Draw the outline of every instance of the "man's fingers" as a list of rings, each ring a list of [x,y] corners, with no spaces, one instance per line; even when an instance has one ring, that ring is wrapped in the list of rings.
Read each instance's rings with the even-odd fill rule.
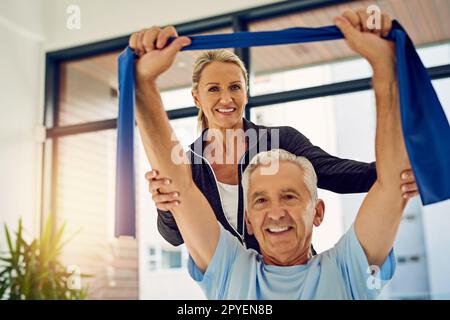
[[[361,27],[358,15],[353,11],[348,10],[343,13],[342,16],[348,19],[351,24],[359,31],[361,31]]]
[[[133,33],[130,37],[129,42],[129,47],[134,50],[135,50],[137,41],[138,35],[137,33]]]
[[[169,26],[165,28],[159,33],[157,40],[157,44],[156,45],[158,49],[161,49],[165,47],[167,43],[167,41],[170,37],[174,37],[174,38],[178,37],[178,34],[174,26]]]
[[[356,11],[357,16],[358,14],[359,19],[359,23],[361,27],[361,31],[365,32],[369,31],[367,24],[368,16],[367,11],[363,9],[360,9]]]
[[[185,36],[184,36],[176,38],[169,46],[162,50],[165,50],[170,54],[174,56],[175,56],[177,52],[181,50],[183,47],[191,44],[191,39]]]
[[[386,37],[389,33],[392,27],[392,21],[391,17],[387,14],[382,14],[382,26],[381,35],[384,37]]]
[[[344,35],[344,36],[351,44],[355,39],[356,37],[360,36],[360,32],[351,24],[347,18],[340,16],[334,18],[334,22],[336,25]]]
[[[155,49],[155,45],[156,39],[160,30],[159,28],[154,27],[146,30],[145,31],[142,40],[144,49],[148,52]]]

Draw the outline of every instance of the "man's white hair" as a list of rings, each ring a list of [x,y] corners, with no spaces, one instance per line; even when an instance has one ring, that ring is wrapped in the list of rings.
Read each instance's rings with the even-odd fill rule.
[[[303,171],[303,180],[311,196],[312,203],[315,204],[317,197],[317,175],[310,161],[304,157],[295,155],[283,149],[271,149],[273,150],[258,153],[251,161],[245,170],[242,177],[242,183],[244,194],[244,208],[247,208],[249,185],[249,180],[251,175],[259,166],[271,164],[272,161],[289,161],[299,166]]]

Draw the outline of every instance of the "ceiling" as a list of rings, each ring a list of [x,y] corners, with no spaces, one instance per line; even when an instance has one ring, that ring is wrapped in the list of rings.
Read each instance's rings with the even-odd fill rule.
[[[298,26],[307,27],[318,27],[332,24],[332,18],[345,10],[365,8],[372,4],[380,6],[381,10],[396,19],[405,27],[416,46],[446,41],[450,40],[450,28],[448,22],[450,18],[450,0],[381,0],[379,1],[355,1],[339,5],[279,17],[252,23],[248,26],[251,31],[276,30]],[[354,54],[341,39],[333,41],[275,46],[270,46],[251,48],[252,68],[251,73],[258,74],[308,65],[315,64],[352,57]],[[117,58],[119,51],[82,60],[67,62],[62,68],[73,68],[86,76],[108,84],[111,88],[117,88]],[[164,90],[186,86],[190,86],[193,62],[202,51],[186,51],[178,54],[174,64],[159,80],[159,87]],[[220,29],[208,33],[225,33],[232,32],[232,29]]]

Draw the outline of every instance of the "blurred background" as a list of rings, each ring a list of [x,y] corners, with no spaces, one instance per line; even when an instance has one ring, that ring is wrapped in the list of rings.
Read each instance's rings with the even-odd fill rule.
[[[75,235],[61,251],[60,260],[64,266],[75,266],[78,271],[92,276],[81,280],[82,287],[88,286],[87,299],[204,299],[203,293],[186,272],[187,252],[184,246],[173,247],[160,236],[156,227],[156,211],[143,174],[150,169],[137,130],[135,138],[137,230],[137,238],[114,238],[114,217],[117,114],[117,56],[127,44],[129,35],[146,27],[175,25],[180,33],[187,35],[284,29],[297,26],[316,27],[332,24],[332,18],[345,10],[365,8],[374,3],[402,24],[410,35],[426,68],[449,120],[450,114],[450,0],[310,1],[236,0],[149,1],[141,0],[0,0],[0,185],[0,223],[8,225],[12,238],[22,218],[25,241],[43,237],[45,223],[50,216],[54,233],[66,222],[65,236]],[[250,70],[250,98],[245,117],[256,123],[266,125],[288,125],[296,128],[324,150],[340,157],[370,162],[374,160],[375,112],[374,97],[370,87],[371,67],[349,49],[343,40],[316,43],[260,47],[237,51]],[[423,207],[418,197],[409,203],[405,211],[395,246],[398,263],[395,277],[383,293],[382,299],[450,299],[450,202]],[[159,79],[164,104],[179,139],[186,147],[197,137],[196,113],[190,92],[193,61],[202,51],[188,51],[179,54],[172,68]],[[341,195],[322,190],[318,194],[327,203],[324,224],[314,230],[313,242],[318,253],[331,248],[352,224],[364,194]],[[3,227],[0,231],[0,251],[8,252],[6,233]]]

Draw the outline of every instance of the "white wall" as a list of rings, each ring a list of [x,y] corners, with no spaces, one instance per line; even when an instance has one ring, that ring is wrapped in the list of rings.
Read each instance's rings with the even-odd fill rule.
[[[10,0],[1,0],[0,5],[0,40],[2,44],[0,52],[0,193],[0,223],[6,223],[11,229],[16,230],[19,217],[23,218],[25,226],[31,236],[37,231],[39,218],[37,209],[39,206],[38,187],[40,167],[39,156],[39,145],[36,141],[36,127],[42,120],[43,110],[42,106],[44,57],[42,49],[42,44],[44,40],[43,30],[42,1]],[[0,246],[5,244],[3,228],[0,228]]]
[[[159,1],[153,0],[44,0],[45,6],[45,28],[48,36],[47,49],[52,50],[93,42],[129,34],[147,27],[181,23],[231,12],[282,1],[280,0],[195,0],[190,1],[182,0]],[[81,12],[81,30],[70,30],[66,28],[67,8],[70,4],[78,5]]]

